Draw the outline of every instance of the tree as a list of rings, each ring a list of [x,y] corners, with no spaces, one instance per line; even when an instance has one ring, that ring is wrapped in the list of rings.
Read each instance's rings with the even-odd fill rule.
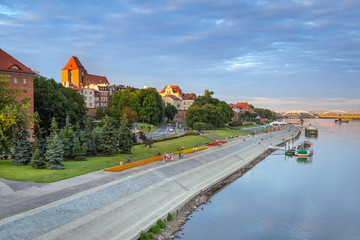
[[[176,113],[178,113],[178,111],[174,105],[170,104],[168,104],[165,108],[165,117],[167,118],[167,122],[169,122],[169,120],[173,120],[175,116]]]
[[[84,143],[86,143],[87,149],[87,155],[96,155],[97,152],[96,147],[96,140],[94,139],[93,128],[94,130],[93,117],[89,116],[88,115],[85,127],[84,138]]]
[[[17,124],[21,121],[26,125],[30,122],[30,117],[27,112],[27,110],[29,107],[29,99],[25,98],[19,101],[18,98],[21,91],[14,89],[10,88],[9,83],[9,76],[0,75],[0,153],[5,152],[10,153],[10,148],[13,143],[15,130]]]
[[[44,155],[46,150],[46,146],[45,133],[44,129],[42,128],[40,123],[41,121],[38,112],[35,112],[34,115],[34,131],[33,136],[36,142],[41,153],[41,155]],[[34,149],[33,147],[33,153],[34,151],[35,147]]]
[[[163,121],[164,115],[164,107],[162,99],[159,93],[153,88],[148,88],[146,89],[140,89],[138,92],[138,97],[140,102],[141,108],[138,113],[139,117],[140,120],[152,123],[159,123]]]
[[[126,116],[124,116],[120,126],[119,133],[119,148],[122,153],[126,153],[130,154],[133,143],[133,137]]]
[[[223,127],[226,123],[231,121],[234,114],[232,108],[227,104],[223,101],[212,97],[213,92],[206,90],[204,96],[199,96],[188,110],[186,114],[186,121],[188,126],[193,127],[194,122],[203,122],[207,124],[207,128],[216,128]]]
[[[46,164],[43,153],[40,147],[39,141],[38,141],[36,137],[34,143],[32,156],[30,161],[30,165],[34,168],[38,169],[42,169],[45,168]]]
[[[122,116],[120,120],[121,121],[123,120],[123,116],[126,116],[128,121],[128,124],[131,125],[135,122],[137,121],[138,117],[138,116],[137,112],[130,108],[131,107],[125,106],[121,111],[121,116]]]
[[[102,107],[99,106],[96,111],[95,116],[96,119],[102,119],[105,115]]]
[[[31,136],[27,129],[28,127],[25,121],[19,121],[16,128],[15,133],[15,140],[14,144],[13,157],[12,164],[17,165],[27,165],[30,161],[30,159],[32,151],[32,146],[30,142],[28,140]]]
[[[50,130],[50,134],[47,139],[47,149],[45,155],[45,159],[47,168],[50,169],[55,169],[59,170],[60,169],[64,169],[63,165],[64,157],[64,153],[62,140],[60,139],[58,131],[57,123],[54,117],[52,119]]]
[[[61,129],[66,125],[65,121],[66,117],[69,116],[71,122],[83,121],[87,111],[84,98],[80,95],[73,89],[65,88],[62,84],[58,83],[53,79],[48,79],[39,75],[35,75],[34,80],[34,110],[38,112],[41,120],[41,127],[46,130],[48,130],[51,124],[51,120],[54,116],[58,120],[58,124]]]
[[[117,140],[116,131],[114,127],[112,125],[110,121],[110,117],[105,117],[105,123],[103,127],[101,138],[101,142],[100,147],[101,152],[106,155],[112,155],[116,153],[117,151]]]
[[[120,120],[121,117],[122,119],[123,114],[126,113],[128,117],[129,122],[132,122],[132,118],[128,112],[122,112],[125,107],[131,108],[130,109],[135,112],[138,113],[141,107],[140,100],[138,96],[138,90],[129,87],[116,92],[115,92],[111,99],[109,104],[112,114],[112,116],[116,119]]]

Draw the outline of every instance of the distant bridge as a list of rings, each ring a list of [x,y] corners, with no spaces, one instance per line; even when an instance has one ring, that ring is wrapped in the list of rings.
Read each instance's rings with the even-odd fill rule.
[[[360,119],[360,111],[348,111],[348,112],[340,110],[333,110],[325,112],[324,112],[320,114],[319,115],[320,118],[333,118],[350,119]]]

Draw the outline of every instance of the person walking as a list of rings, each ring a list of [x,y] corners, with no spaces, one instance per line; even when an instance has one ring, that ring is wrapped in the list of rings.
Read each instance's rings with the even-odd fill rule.
[[[179,159],[181,159],[182,154],[180,150],[179,151]]]
[[[163,158],[163,163],[165,163],[166,159],[166,153],[164,153]]]
[[[130,155],[128,159],[128,162],[131,163],[133,162],[133,159],[131,155]]]

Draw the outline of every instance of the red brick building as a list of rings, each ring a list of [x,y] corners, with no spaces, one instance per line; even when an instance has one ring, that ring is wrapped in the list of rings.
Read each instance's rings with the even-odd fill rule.
[[[95,115],[96,109],[99,107],[107,108],[110,100],[110,96],[112,92],[112,88],[109,83],[106,77],[97,75],[89,74],[86,69],[81,63],[77,57],[72,56],[68,62],[62,70],[62,82],[63,86],[68,87],[75,89],[78,93],[84,96],[85,102],[88,109],[88,115]]]
[[[27,97],[27,98],[31,99],[29,100],[30,106],[28,110],[29,115],[32,115],[34,112],[34,95],[33,84],[35,72],[33,71],[1,49],[0,50],[0,75],[6,75],[10,76],[9,81],[10,88],[15,89],[22,90],[18,100],[21,100]],[[28,131],[32,134],[32,130]]]

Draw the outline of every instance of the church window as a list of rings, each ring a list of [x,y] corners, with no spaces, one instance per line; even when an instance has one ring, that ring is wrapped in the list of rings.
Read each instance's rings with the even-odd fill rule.
[[[17,78],[14,78],[14,83],[17,84]]]
[[[24,85],[26,85],[26,79],[23,79]]]

